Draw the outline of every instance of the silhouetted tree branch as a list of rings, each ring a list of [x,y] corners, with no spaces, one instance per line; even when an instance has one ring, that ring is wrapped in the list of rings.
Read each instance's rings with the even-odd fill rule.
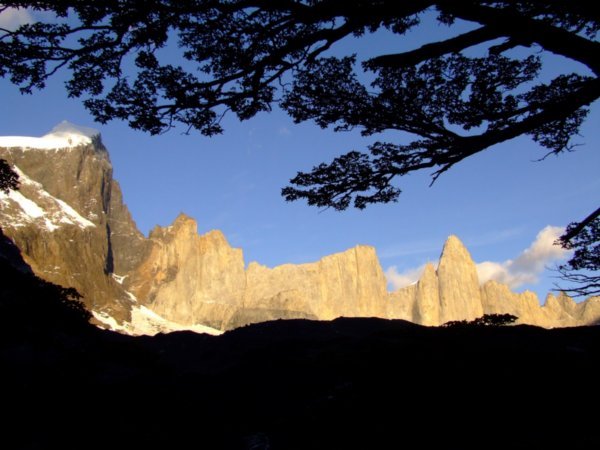
[[[459,52],[464,49],[476,45],[501,37],[502,33],[489,27],[482,27],[470,32],[465,33],[453,38],[434,43],[426,44],[416,50],[395,54],[383,55],[370,59],[366,64],[371,70],[379,67],[402,68],[416,65],[426,60],[443,56],[452,52]]]
[[[44,87],[47,79],[61,69],[72,72],[66,87],[70,97],[85,97],[84,104],[101,123],[116,119],[127,121],[131,127],[157,134],[181,123],[208,136],[222,132],[220,118],[228,110],[245,120],[279,103],[297,122],[308,121],[339,131],[357,128],[366,136],[393,129],[407,134],[403,142],[376,142],[364,152],[354,150],[308,172],[299,172],[281,192],[287,200],[305,199],[311,205],[340,209],[396,201],[401,189],[395,184],[398,177],[424,169],[432,170],[433,181],[463,159],[518,136],[528,135],[549,154],[556,154],[573,149],[572,137],[577,134],[591,104],[600,96],[600,44],[597,40],[600,18],[592,2],[577,0],[499,2],[456,0],[402,2],[394,0],[197,0],[189,3],[170,0],[109,0],[101,2],[59,0],[51,1],[3,1],[3,8],[27,7],[55,15],[55,20],[39,21],[12,30],[0,29],[0,76],[7,77],[25,92]],[[425,22],[447,25],[450,36],[401,53],[375,56],[359,65],[354,56],[332,57],[325,54],[334,44],[350,36],[359,37],[385,29],[401,38]],[[559,55],[578,65],[573,74],[566,63],[564,72],[542,83],[544,52]],[[162,49],[180,49],[180,60],[175,62]],[[363,74],[368,71],[372,82],[365,84]]]
[[[571,222],[557,243],[566,249],[574,250],[573,255],[567,263],[558,267],[559,276],[564,281],[570,283],[573,287],[557,289],[570,295],[581,296],[600,295],[600,289],[600,240],[600,207],[580,222]]]

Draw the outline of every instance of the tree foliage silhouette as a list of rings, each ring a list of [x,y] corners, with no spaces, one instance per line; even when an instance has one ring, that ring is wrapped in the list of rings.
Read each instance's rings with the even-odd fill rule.
[[[580,222],[574,222],[569,225],[564,233],[557,242],[567,249],[574,251],[573,255],[566,264],[557,267],[561,278],[570,283],[572,287],[559,289],[568,294],[578,296],[600,295],[600,289],[600,250],[600,208]]]
[[[4,159],[0,159],[0,191],[1,191],[7,194],[10,190],[14,190],[18,189],[19,185],[19,179],[18,175],[12,168]]]
[[[485,327],[491,326],[495,327],[502,326],[506,326],[512,324],[518,320],[518,317],[511,314],[486,314],[481,317],[475,319],[471,321],[464,320],[450,321],[440,325],[443,327]]]
[[[26,93],[45,86],[47,79],[65,67],[73,73],[66,85],[70,97],[85,97],[84,104],[101,123],[114,119],[126,120],[131,127],[157,134],[181,123],[206,135],[221,133],[221,117],[229,110],[243,120],[270,109],[277,102],[298,122],[310,120],[322,127],[332,126],[337,131],[359,128],[363,135],[374,135],[387,130],[401,131],[411,137],[405,142],[375,142],[365,151],[354,150],[313,168],[310,172],[299,172],[281,192],[286,199],[339,210],[395,201],[400,193],[396,178],[423,169],[432,170],[433,181],[460,161],[495,145],[526,134],[545,149],[545,155],[569,151],[592,102],[600,96],[600,43],[596,42],[600,18],[593,4],[583,0],[531,1],[471,1],[459,0],[402,2],[394,0],[199,0],[181,3],[171,0],[109,0],[102,2],[55,0],[51,1],[3,1],[2,9],[20,6],[53,13],[57,20],[27,24],[15,30],[0,30],[0,76],[8,77]],[[409,51],[378,55],[359,63],[354,55],[335,57],[325,54],[334,44],[348,37],[362,37],[382,29],[401,37],[425,22],[436,21],[450,28],[450,36]],[[550,81],[541,81],[544,52],[559,55],[573,62]],[[182,60],[177,64],[160,49],[176,42]],[[363,70],[373,81],[368,85],[361,81]],[[569,71],[578,64],[577,73]]]

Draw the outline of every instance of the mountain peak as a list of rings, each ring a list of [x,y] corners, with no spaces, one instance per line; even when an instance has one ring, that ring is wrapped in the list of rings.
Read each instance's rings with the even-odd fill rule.
[[[458,262],[475,266],[469,251],[460,239],[455,235],[450,235],[445,242],[440,256],[439,263],[440,265],[452,265]]]
[[[175,219],[172,225],[173,227],[192,226],[190,225],[196,226],[197,223],[195,219],[186,214],[182,212],[181,211]]]
[[[435,276],[436,272],[435,265],[431,262],[427,262],[424,267],[422,273],[421,278],[430,278]]]
[[[163,227],[164,226],[157,225],[150,231],[149,238],[160,239],[166,238],[171,239],[176,236],[187,235],[197,235],[197,224],[196,220],[182,212],[174,220],[171,225]]]
[[[457,236],[451,235],[446,241],[440,258],[437,272],[438,276],[440,292],[440,322],[443,323],[454,320],[472,320],[483,315],[479,284],[476,267],[469,252]]]
[[[48,149],[70,148],[78,146],[91,144],[96,137],[100,134],[98,130],[88,127],[76,125],[70,122],[64,120],[58,124],[48,133],[40,137],[18,136],[4,136],[0,137],[0,147],[14,147],[50,150]]]
[[[445,253],[450,252],[461,251],[466,250],[466,248],[460,239],[455,235],[450,235],[445,242],[442,252],[442,256]]]

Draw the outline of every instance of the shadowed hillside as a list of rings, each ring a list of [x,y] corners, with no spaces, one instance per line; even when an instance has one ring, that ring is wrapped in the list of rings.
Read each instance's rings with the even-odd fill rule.
[[[305,320],[274,321],[244,327],[216,337],[185,332],[137,338],[84,326],[76,316],[44,326],[36,309],[41,301],[53,302],[54,291],[38,286],[32,275],[13,271],[2,279],[2,306],[10,299],[22,301],[19,313],[2,314],[5,320],[1,348],[3,406],[8,415],[3,424],[3,441],[16,443],[9,448],[38,449],[54,448],[291,449],[480,448],[595,448],[600,443],[595,414],[583,408],[598,404],[600,396],[594,386],[600,362],[600,327],[587,327],[547,330],[530,326],[429,328],[398,320],[358,318],[322,322]]]

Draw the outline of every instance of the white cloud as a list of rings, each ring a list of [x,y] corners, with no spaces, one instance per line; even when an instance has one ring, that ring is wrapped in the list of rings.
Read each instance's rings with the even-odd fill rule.
[[[282,127],[278,129],[278,134],[282,136],[287,136],[291,135],[291,131],[286,127]]]
[[[477,264],[477,270],[480,282],[484,283],[489,280],[494,280],[506,284],[512,288],[517,288],[524,284],[532,284],[537,282],[539,276],[545,269],[547,265],[557,260],[563,259],[568,256],[569,252],[558,245],[555,245],[555,242],[565,229],[561,227],[547,226],[538,233],[534,242],[515,259],[502,262],[497,262],[487,261]]]
[[[397,266],[390,266],[385,272],[385,276],[388,282],[388,285],[391,290],[396,290],[400,288],[408,286],[417,282],[420,278],[422,274],[426,264],[424,264],[418,267],[406,270],[402,272],[398,272]]]
[[[8,8],[0,13],[0,28],[2,28],[10,30],[14,30],[21,25],[33,22],[33,18],[31,14],[27,9],[19,8]],[[0,8],[2,5],[0,3]]]
[[[513,289],[517,288],[525,284],[533,284],[537,282],[540,275],[550,263],[568,257],[569,251],[554,243],[564,231],[563,227],[545,226],[537,235],[533,243],[513,260],[507,260],[503,262],[486,261],[476,264],[477,271],[480,283],[493,280],[506,284]],[[384,272],[390,289],[395,290],[417,282],[421,277],[425,264],[399,272],[397,266],[391,266]],[[405,255],[418,252],[404,251]]]

